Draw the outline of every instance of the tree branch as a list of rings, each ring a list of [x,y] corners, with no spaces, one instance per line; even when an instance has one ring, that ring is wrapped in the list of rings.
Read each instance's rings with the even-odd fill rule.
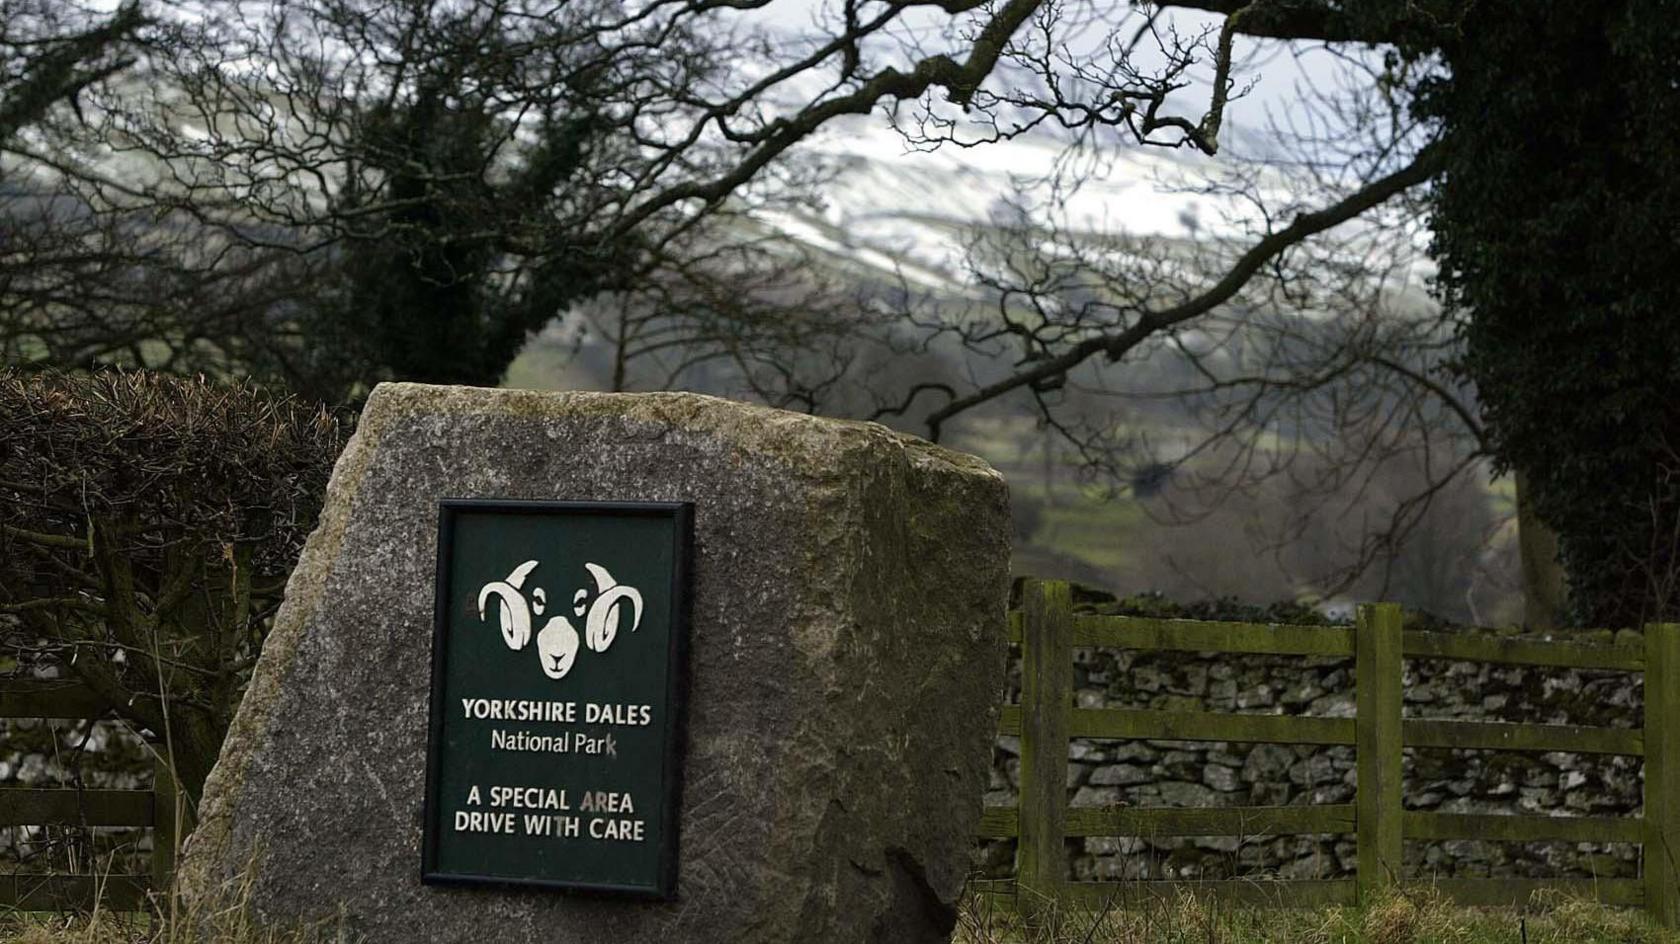
[[[89,551],[89,543],[84,539],[69,535],[60,535],[29,530],[7,525],[0,525],[0,531],[13,537],[41,546],[83,551]]]
[[[931,439],[938,440],[943,423],[952,417],[1022,387],[1038,385],[1058,377],[1101,352],[1112,363],[1156,333],[1206,313],[1230,300],[1274,257],[1303,240],[1352,219],[1404,191],[1433,177],[1445,164],[1440,146],[1431,145],[1422,150],[1409,165],[1368,185],[1327,208],[1297,216],[1290,225],[1267,235],[1245,252],[1219,282],[1196,297],[1170,308],[1145,313],[1126,330],[1087,337],[1062,354],[1032,362],[1032,366],[949,403],[926,418]]]
[[[811,104],[792,116],[772,122],[763,141],[741,158],[729,171],[709,181],[693,181],[671,187],[629,210],[615,225],[615,236],[627,233],[648,218],[669,207],[695,199],[711,205],[729,196],[777,157],[834,118],[847,114],[867,114],[882,98],[914,99],[936,86],[945,89],[951,102],[965,106],[996,66],[1011,36],[1044,4],[1045,0],[1009,0],[975,36],[968,56],[961,64],[944,53],[920,60],[908,73],[891,67],[878,72],[852,93]]]
[[[38,121],[53,104],[75,95],[89,85],[130,65],[131,60],[118,60],[90,70],[83,68],[84,64],[104,54],[110,47],[129,38],[147,22],[137,3],[126,3],[103,25],[64,39],[23,65],[23,78],[8,90],[0,104],[0,141],[8,140],[24,127]]]
[[[1402,38],[1419,34],[1437,34],[1445,32],[1443,22],[1456,19],[1451,13],[1465,3],[1442,2],[1442,15],[1434,16],[1420,10],[1412,3],[1403,4],[1401,11],[1387,17],[1372,15],[1361,17],[1353,15],[1346,4],[1333,5],[1320,2],[1281,2],[1262,0],[1165,0],[1156,6],[1196,10],[1231,17],[1242,12],[1241,22],[1233,25],[1236,32],[1255,38],[1384,44],[1400,42]]]
[[[1491,452],[1483,425],[1476,416],[1473,409],[1444,385],[1418,371],[1382,355],[1364,355],[1365,360],[1390,371],[1423,388],[1433,395],[1458,417],[1477,442],[1478,450]]]

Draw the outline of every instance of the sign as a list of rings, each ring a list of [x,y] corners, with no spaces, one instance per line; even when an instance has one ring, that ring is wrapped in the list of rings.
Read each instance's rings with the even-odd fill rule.
[[[674,897],[675,881],[691,510],[689,504],[444,500],[440,515],[422,875],[427,884],[499,884],[586,890],[667,899]]]

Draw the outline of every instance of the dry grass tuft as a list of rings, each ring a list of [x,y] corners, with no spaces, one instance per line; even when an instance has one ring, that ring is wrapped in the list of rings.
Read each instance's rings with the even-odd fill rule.
[[[238,882],[228,890],[227,899],[219,904],[182,907],[175,901],[165,902],[151,913],[116,913],[100,910],[85,914],[31,913],[0,913],[0,942],[23,944],[225,944],[353,944],[355,938],[346,931],[341,921],[325,921],[309,927],[289,929],[264,928],[254,919],[249,904],[249,883]]]
[[[1364,912],[1362,926],[1365,939],[1370,944],[1412,944],[1416,939],[1422,916],[1418,903],[1408,896],[1391,895],[1375,903]]]
[[[172,918],[148,917],[144,915],[115,915],[106,913],[86,916],[68,916],[37,914],[18,914],[0,917],[0,941],[21,944],[206,944],[350,944],[355,939],[335,927],[325,926],[288,932],[259,928],[243,916],[219,915],[178,915]]]

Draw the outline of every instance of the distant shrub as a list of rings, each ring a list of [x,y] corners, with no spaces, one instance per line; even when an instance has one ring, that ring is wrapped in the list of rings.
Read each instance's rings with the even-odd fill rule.
[[[1298,625],[1327,625],[1333,622],[1307,602],[1281,601],[1268,604],[1245,603],[1228,596],[1185,603],[1172,599],[1159,592],[1149,591],[1122,596],[1115,593],[1073,582],[1070,589],[1074,610],[1082,613],[1156,618],[1293,624]],[[1020,605],[1023,578],[1016,578],[1011,590],[1010,603],[1012,607]]]
[[[301,544],[315,523],[330,470],[345,438],[341,423],[321,407],[254,388],[145,373],[26,373],[0,369],[0,636],[22,660],[52,660],[80,679],[124,719],[165,738],[183,790],[195,801],[215,757]]]
[[[1045,516],[1042,502],[1030,498],[1024,495],[1012,495],[1011,500],[1011,509],[1012,529],[1014,540],[1020,544],[1029,544],[1041,528]]]

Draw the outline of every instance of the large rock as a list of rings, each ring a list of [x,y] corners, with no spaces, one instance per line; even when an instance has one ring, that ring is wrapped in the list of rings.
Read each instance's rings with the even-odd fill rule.
[[[283,925],[337,916],[369,941],[716,942],[909,942],[943,940],[950,929],[979,815],[1002,681],[1009,522],[1005,484],[985,463],[870,424],[826,420],[695,395],[544,394],[400,384],[377,387],[334,474],[319,527],[309,540],[206,793],[181,872],[187,897],[207,903],[248,882],[249,904],[261,919]],[[692,501],[696,512],[693,605],[678,900],[667,903],[420,884],[421,829],[438,499],[445,497]]]

